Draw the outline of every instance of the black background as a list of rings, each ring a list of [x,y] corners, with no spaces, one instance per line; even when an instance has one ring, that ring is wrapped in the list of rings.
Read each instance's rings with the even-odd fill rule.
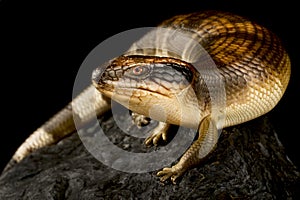
[[[67,1],[57,3],[53,1],[11,1],[0,1],[0,36],[1,64],[1,123],[2,127],[0,135],[0,168],[2,169],[19,145],[37,128],[50,117],[66,105],[72,98],[72,88],[77,71],[85,58],[91,50],[104,40],[123,31],[139,27],[155,26],[161,21],[174,15],[204,10],[217,10],[228,11],[245,16],[269,28],[281,38],[290,56],[292,63],[292,75],[289,87],[281,101],[268,115],[276,128],[279,138],[285,147],[289,157],[299,167],[299,132],[298,128],[299,110],[299,94],[300,78],[298,65],[300,57],[298,48],[299,44],[298,20],[299,20],[296,2],[291,0],[261,4],[265,2],[260,0],[242,1],[225,0],[215,1],[211,0],[191,1],[140,1],[136,3],[109,1],[97,4],[93,3]]]

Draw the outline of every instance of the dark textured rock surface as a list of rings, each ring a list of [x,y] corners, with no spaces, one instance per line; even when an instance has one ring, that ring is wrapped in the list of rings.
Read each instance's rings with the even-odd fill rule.
[[[244,124],[225,129],[219,141],[217,148],[202,165],[190,170],[174,185],[168,182],[163,185],[155,175],[155,172],[143,173],[127,173],[115,170],[102,164],[98,161],[86,150],[76,133],[55,145],[41,149],[33,153],[9,171],[0,177],[0,199],[232,199],[236,198],[247,199],[296,199],[300,184],[299,185],[300,176],[298,170],[287,158],[284,149],[278,140],[274,130],[265,116]],[[140,140],[131,140],[130,136],[122,134],[114,122],[112,116],[102,120],[102,124],[110,139],[125,149],[141,151],[147,151]]]

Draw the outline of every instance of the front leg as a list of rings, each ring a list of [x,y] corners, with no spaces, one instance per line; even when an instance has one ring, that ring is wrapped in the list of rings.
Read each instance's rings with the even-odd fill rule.
[[[198,138],[190,147],[184,154],[181,158],[179,162],[170,168],[165,168],[157,173],[157,177],[158,176],[162,177],[159,179],[163,182],[170,178],[173,183],[175,184],[176,179],[185,173],[185,171],[194,166],[200,163],[200,161],[204,159],[214,148],[216,145],[218,138],[218,131],[216,125],[211,119],[210,117],[206,117],[200,124],[199,131],[199,136]]]
[[[168,131],[171,125],[164,122],[159,122],[157,126],[152,131],[152,135],[145,139],[144,143],[148,146],[154,145],[156,146],[162,138],[163,141],[167,141],[167,137]],[[149,124],[151,119],[150,118],[140,114],[133,112],[131,114],[132,118],[132,122],[138,127],[140,127],[145,126]]]

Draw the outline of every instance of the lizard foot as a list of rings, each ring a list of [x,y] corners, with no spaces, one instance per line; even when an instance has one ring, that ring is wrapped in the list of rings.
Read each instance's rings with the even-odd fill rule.
[[[151,135],[147,139],[146,137],[144,144],[145,142],[146,146],[151,146],[152,144],[156,146],[158,146],[157,145],[161,139],[164,141],[168,140],[167,139],[167,132],[170,126],[169,124],[163,122],[159,122],[158,126],[154,129]]]
[[[157,173],[157,177],[158,176],[160,177],[160,181],[163,182],[164,182],[169,179],[171,180],[173,184],[176,184],[176,179],[184,174],[186,170],[185,169],[181,167],[177,165],[175,165],[170,168],[163,168],[162,170]]]
[[[152,144],[156,146],[157,146],[158,143],[161,139],[162,137],[163,141],[166,141],[167,140],[167,136],[166,132],[153,132],[155,133],[151,133],[153,134],[147,138],[146,138],[145,142],[146,146],[151,146]]]
[[[140,114],[132,112],[131,117],[132,115],[132,119],[133,125],[134,123],[137,127],[141,128],[139,127],[145,126],[149,124],[151,120],[150,118]]]

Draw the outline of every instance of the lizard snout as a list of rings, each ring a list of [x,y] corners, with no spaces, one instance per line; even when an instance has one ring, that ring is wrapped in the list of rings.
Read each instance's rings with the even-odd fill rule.
[[[104,72],[104,69],[100,67],[96,68],[95,70],[93,70],[92,74],[92,78],[91,76],[93,84],[96,85],[94,84],[98,85],[99,81],[100,81],[102,73]]]

